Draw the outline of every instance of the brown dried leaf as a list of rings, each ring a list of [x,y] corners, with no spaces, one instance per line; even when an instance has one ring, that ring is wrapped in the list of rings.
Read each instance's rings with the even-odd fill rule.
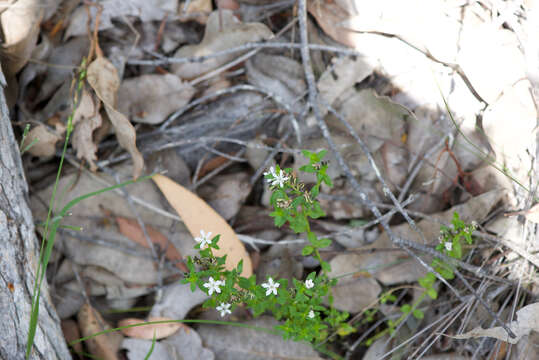
[[[184,327],[187,331],[191,329],[179,322],[169,322],[171,323],[152,324],[121,329],[123,335],[134,338],[151,340],[155,337],[157,339],[162,339],[170,336],[177,332],[180,328]],[[131,318],[127,318],[119,321],[118,326],[120,327],[132,325],[141,324],[148,322],[174,320],[166,317],[150,317],[146,320]]]
[[[232,11],[228,10],[221,10],[221,14],[217,11],[212,12],[208,19],[205,32],[204,37],[200,44],[184,46],[175,53],[174,57],[182,57],[203,56],[210,55],[217,52],[240,46],[249,42],[255,42],[273,37],[273,34],[267,26],[261,23],[240,23],[235,17]],[[174,73],[184,79],[192,79],[197,77],[217,68],[242,54],[241,52],[236,52],[232,54],[211,58],[201,62],[174,64],[170,67]]]
[[[234,269],[240,260],[243,260],[243,269],[242,276],[249,277],[252,273],[252,267],[251,260],[243,245],[237,237],[234,231],[222,217],[218,214],[205,202],[196,195],[163,175],[157,174],[152,178],[158,186],[170,204],[180,216],[193,237],[199,237],[201,231],[211,232],[213,236],[220,234],[219,247],[221,248],[212,252],[217,256],[222,256],[227,255],[225,266],[228,270]]]
[[[185,272],[189,272],[186,266],[183,262],[183,258],[180,252],[169,242],[168,238],[159,231],[151,226],[146,225],[146,230],[151,241],[160,246],[161,249],[166,249],[165,257],[174,262],[177,268]],[[148,248],[148,244],[145,237],[142,229],[137,221],[138,220],[117,216],[116,220],[119,230],[119,232],[131,240],[144,247]]]
[[[110,333],[104,334],[88,339],[85,342],[90,353],[96,357],[106,360],[119,360],[118,353],[123,337],[119,332],[112,332]],[[98,312],[88,304],[84,304],[79,311],[77,318],[83,338],[91,335],[111,328],[104,320]]]
[[[77,158],[86,160],[89,164],[92,171],[96,171],[97,167],[94,162],[97,158],[96,154],[97,150],[97,146],[93,139],[92,135],[94,130],[101,126],[102,122],[102,118],[99,112],[100,104],[95,102],[91,95],[88,91],[84,90],[82,94],[80,103],[75,112],[73,119],[73,124],[75,125],[72,142],[73,146],[77,151]]]
[[[81,338],[79,328],[77,324],[74,320],[70,319],[65,319],[61,321],[61,326],[62,332],[67,343],[74,341]],[[82,349],[82,344],[79,342],[73,345],[74,352],[78,355],[82,355],[83,347]]]
[[[112,63],[103,57],[99,57],[88,66],[87,75],[88,82],[94,90],[99,98],[105,104],[105,109],[114,128],[120,146],[128,151],[133,159],[134,164],[133,173],[133,178],[138,178],[143,170],[144,164],[144,160],[136,145],[136,133],[134,128],[127,118],[115,109],[117,92],[119,88],[120,81],[116,69]]]
[[[43,157],[49,157],[54,155],[56,148],[55,146],[58,141],[61,140],[61,136],[49,130],[46,126],[42,125],[38,125],[29,132],[22,145],[23,149],[29,145],[37,138],[37,142],[30,146],[27,152],[34,156]]]
[[[164,121],[169,114],[187,104],[195,93],[195,89],[175,75],[171,74],[160,75],[154,74],[150,74],[124,80],[121,85],[118,97],[118,110],[126,115],[134,122],[152,124],[158,124]]]

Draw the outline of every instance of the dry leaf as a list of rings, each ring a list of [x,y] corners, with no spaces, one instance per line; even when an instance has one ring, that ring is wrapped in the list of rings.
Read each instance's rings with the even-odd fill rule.
[[[512,212],[504,214],[504,216],[511,216],[522,215],[526,217],[526,219],[534,223],[539,224],[539,203],[526,210]]]
[[[517,320],[511,322],[508,326],[517,337],[512,339],[502,327],[497,327],[485,329],[478,327],[466,333],[450,337],[457,339],[464,339],[482,337],[492,337],[513,344],[517,344],[521,337],[528,335],[532,331],[539,331],[539,303],[535,303],[526,306],[517,311],[516,312]]]
[[[141,22],[156,21],[161,21],[165,16],[177,13],[178,0],[155,0],[151,1],[145,0],[125,0],[121,1],[115,0],[102,0],[98,3],[102,9],[99,24],[99,31],[115,27],[112,20],[117,19],[122,22],[128,16],[132,16],[138,18]],[[69,18],[69,25],[64,35],[64,40],[72,36],[86,35],[87,31],[88,12],[87,5],[81,4],[73,13]],[[97,6],[90,6],[89,10],[92,16],[90,27],[93,30],[97,11]]]
[[[45,125],[39,125],[30,130],[21,147],[24,149],[29,145],[36,139],[38,140],[26,151],[32,155],[40,157],[49,157],[54,155],[56,150],[55,144],[62,138],[57,134],[49,130]]]
[[[179,7],[179,20],[183,22],[194,20],[202,24],[206,24],[209,14],[212,10],[212,0],[191,0],[184,11],[185,1],[180,2]]]
[[[88,66],[87,75],[88,82],[95,91],[100,100],[104,103],[105,109],[114,128],[120,146],[128,151],[133,159],[134,164],[133,173],[133,178],[138,178],[143,170],[144,164],[144,160],[141,154],[136,147],[136,133],[134,128],[127,118],[115,109],[117,92],[119,88],[120,81],[116,69],[112,63],[103,57],[99,57]]]
[[[162,339],[170,336],[178,331],[181,327],[185,327],[182,323],[176,322],[169,322],[171,323],[151,324],[141,326],[137,326],[121,329],[122,333],[126,336],[134,338],[150,340],[154,339],[154,333],[156,339]],[[121,327],[155,321],[161,321],[174,320],[166,317],[150,317],[146,320],[131,318],[127,318],[119,321],[118,326]],[[189,328],[187,326],[186,332]]]
[[[70,319],[66,319],[61,321],[61,326],[62,332],[67,343],[74,341],[81,338],[79,328],[77,324],[74,320]],[[82,355],[83,348],[82,347],[82,343],[79,342],[73,345],[73,350],[78,356]]]
[[[90,353],[96,357],[106,360],[115,360],[119,359],[117,354],[124,336],[117,332],[112,332],[87,339],[85,342]],[[77,317],[80,329],[83,337],[86,337],[104,330],[110,329],[111,328],[104,320],[98,312],[88,304],[84,304],[79,311]]]
[[[118,97],[118,110],[126,115],[134,122],[150,124],[158,124],[164,121],[168,115],[187,104],[195,93],[195,89],[187,83],[182,82],[180,78],[172,74],[159,75],[155,74],[150,74],[124,80],[121,85]]]
[[[10,7],[7,3],[7,8],[0,14],[0,21],[2,29],[3,40],[2,63],[4,70],[9,74],[15,74],[24,67],[30,57],[32,52],[36,45],[43,13],[43,7],[38,0],[19,0]]]
[[[183,258],[180,252],[175,248],[173,244],[169,242],[168,238],[152,226],[146,225],[146,230],[151,241],[160,246],[161,249],[166,249],[165,257],[174,262],[177,268],[185,272],[189,272],[186,266],[183,262]],[[141,228],[137,220],[118,216],[117,215],[116,220],[120,233],[138,244],[148,248],[148,244]]]
[[[217,11],[212,12],[208,19],[205,32],[204,37],[200,44],[184,46],[175,53],[174,57],[180,58],[198,56],[206,56],[218,52],[237,47],[249,42],[255,42],[273,37],[273,34],[267,26],[261,23],[240,23],[235,17],[232,11],[228,10],[221,10],[221,14]],[[243,52],[237,52],[230,54],[211,58],[204,61],[198,62],[175,64],[171,66],[172,71],[183,79],[192,79],[204,74],[240,56]]]
[[[196,195],[163,175],[157,174],[152,178],[158,186],[170,204],[176,211],[182,219],[192,236],[196,237],[200,236],[200,231],[211,232],[213,236],[220,234],[219,247],[221,249],[213,251],[216,256],[222,256],[227,255],[225,266],[228,270],[234,269],[240,260],[243,260],[243,269],[242,276],[249,277],[252,273],[252,267],[251,260],[243,245],[237,237],[234,231],[222,217],[218,214],[205,202]]]
[[[97,158],[96,154],[97,150],[97,145],[94,143],[92,134],[94,130],[101,126],[102,122],[101,116],[99,112],[100,104],[95,102],[91,95],[88,91],[84,90],[81,96],[81,101],[75,112],[73,119],[74,128],[72,142],[73,146],[77,151],[77,158],[86,160],[89,164],[92,171],[96,171],[97,167],[94,162]]]

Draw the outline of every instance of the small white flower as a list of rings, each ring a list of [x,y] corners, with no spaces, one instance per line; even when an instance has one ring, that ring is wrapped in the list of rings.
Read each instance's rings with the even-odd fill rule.
[[[227,314],[231,314],[231,309],[230,311],[231,304],[227,303],[221,303],[220,306],[216,307],[216,311],[217,309],[220,313],[221,317],[223,317]]]
[[[270,175],[271,175],[275,177],[276,176],[274,167],[272,166],[270,169],[270,171],[267,171],[263,173],[265,175],[263,176]]]
[[[211,245],[211,238],[212,232],[205,233],[204,230],[200,230],[201,236],[195,238],[195,242],[196,241],[200,243],[200,249],[205,249],[210,243]]]
[[[310,310],[309,314],[308,315],[309,318],[313,319],[315,316],[315,314],[313,310]]]
[[[308,279],[305,281],[305,285],[307,289],[310,289],[314,287],[314,283],[313,280],[309,279]]]
[[[220,290],[219,286],[225,285],[225,282],[220,280],[214,280],[213,277],[210,277],[207,283],[203,284],[204,287],[208,288],[208,292],[210,296],[214,293],[212,292],[221,293],[221,288]]]
[[[268,296],[273,292],[274,295],[277,295],[277,289],[280,285],[279,283],[275,283],[271,277],[270,276],[267,283],[263,283],[261,286],[267,289],[266,294],[266,296]]]
[[[285,182],[289,179],[285,174],[283,171],[279,170],[279,173],[274,173],[274,178],[272,181],[272,186],[274,186],[278,184],[282,188]]]
[[[451,251],[452,249],[452,242],[448,242],[450,241],[444,243],[445,248],[447,251]]]

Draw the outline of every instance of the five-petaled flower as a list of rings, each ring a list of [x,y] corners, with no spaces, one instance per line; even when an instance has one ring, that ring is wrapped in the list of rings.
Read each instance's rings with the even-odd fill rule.
[[[271,277],[270,276],[267,283],[263,283],[261,286],[267,289],[266,292],[266,296],[268,296],[273,292],[274,295],[277,295],[277,289],[280,285],[279,283],[275,283]]]
[[[220,313],[221,317],[223,317],[227,314],[231,314],[231,309],[230,311],[231,304],[227,303],[221,303],[220,306],[216,307],[216,311],[217,309]]]
[[[207,246],[207,245],[211,244],[211,238],[212,232],[205,233],[204,230],[200,230],[200,232],[201,236],[195,238],[195,242],[196,241],[200,243],[200,249],[204,250]]]
[[[212,292],[221,293],[221,289],[218,287],[221,285],[225,286],[225,282],[220,280],[214,280],[213,277],[210,277],[207,283],[206,283],[202,285],[208,289],[208,293],[210,296],[214,293]]]
[[[274,167],[271,167],[269,172],[265,172],[264,175],[271,175],[273,178],[266,179],[269,181],[267,182],[271,182],[271,185],[274,186],[278,184],[281,188],[283,187],[285,182],[289,179],[282,170],[278,169],[277,168],[277,172]]]
[[[451,251],[452,249],[452,242],[448,241],[444,243],[445,248],[447,251]]]
[[[313,310],[310,310],[308,314],[308,317],[312,319],[313,318],[315,317],[315,314]]]
[[[314,283],[312,279],[308,279],[305,281],[305,285],[307,289],[310,289],[314,287]]]

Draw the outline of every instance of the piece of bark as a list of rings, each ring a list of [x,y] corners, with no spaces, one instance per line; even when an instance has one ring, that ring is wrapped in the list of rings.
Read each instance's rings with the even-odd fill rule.
[[[0,273],[0,310],[0,359],[24,359],[25,355],[31,309],[32,293],[36,279],[35,273],[38,265],[38,248],[32,215],[27,204],[28,190],[20,157],[19,148],[16,142],[10,120],[4,92],[6,85],[3,73],[0,67],[0,184],[2,184],[0,192]],[[50,298],[47,283],[42,284],[38,326],[30,359],[71,359],[60,326],[60,321]]]

